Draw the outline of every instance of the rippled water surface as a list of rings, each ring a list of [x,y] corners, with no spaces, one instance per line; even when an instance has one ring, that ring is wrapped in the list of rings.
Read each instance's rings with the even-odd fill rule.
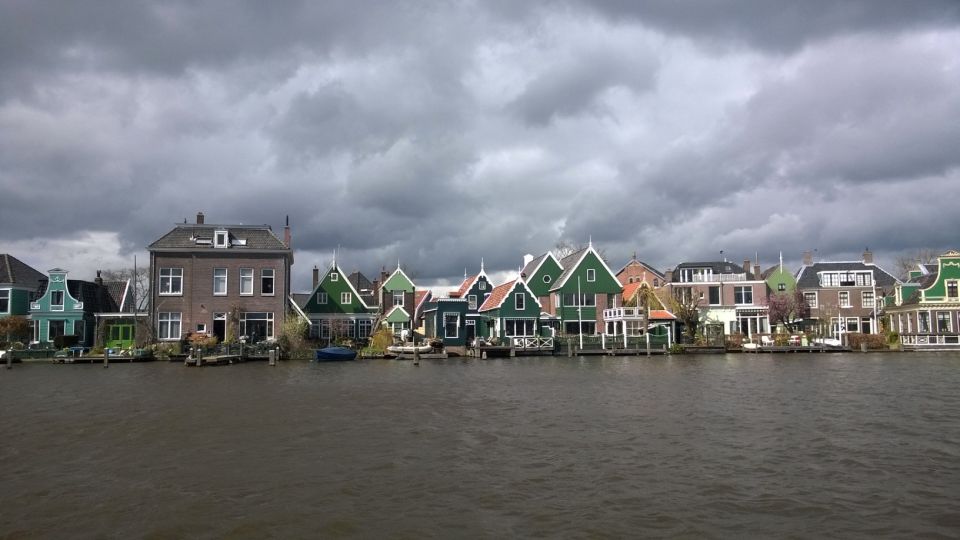
[[[532,358],[398,362],[248,364],[199,369],[164,363],[100,366],[27,364],[0,371],[0,537],[26,538],[337,537],[571,537],[792,538],[958,537],[960,528],[960,354],[908,354],[742,355],[651,358]]]

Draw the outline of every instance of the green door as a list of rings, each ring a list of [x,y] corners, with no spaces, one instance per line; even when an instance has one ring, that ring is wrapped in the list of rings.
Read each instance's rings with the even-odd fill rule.
[[[113,349],[121,349],[132,348],[134,341],[134,332],[132,324],[112,324],[107,327],[107,337],[105,347]]]

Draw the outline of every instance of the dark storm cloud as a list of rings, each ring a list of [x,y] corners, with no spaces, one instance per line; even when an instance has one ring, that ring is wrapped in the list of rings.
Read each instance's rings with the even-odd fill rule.
[[[960,5],[952,2],[593,2],[569,0],[534,3],[173,2],[3,3],[0,16],[0,252],[39,244],[83,267],[124,260],[178,223],[204,210],[208,222],[271,224],[277,232],[290,215],[297,252],[294,283],[309,284],[309,268],[329,262],[335,249],[345,267],[371,273],[400,261],[421,279],[456,281],[465,271],[513,272],[525,253],[541,254],[562,239],[577,245],[593,239],[616,267],[633,253],[663,267],[724,252],[734,259],[758,254],[769,263],[780,249],[795,261],[804,248],[845,257],[868,245],[877,252],[951,246],[958,193],[960,92]]]

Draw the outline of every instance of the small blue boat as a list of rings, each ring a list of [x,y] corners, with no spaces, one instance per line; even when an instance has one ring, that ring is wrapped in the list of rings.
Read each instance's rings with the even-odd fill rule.
[[[355,360],[357,353],[355,350],[345,347],[341,347],[334,346],[315,350],[315,357],[316,361],[344,361]]]

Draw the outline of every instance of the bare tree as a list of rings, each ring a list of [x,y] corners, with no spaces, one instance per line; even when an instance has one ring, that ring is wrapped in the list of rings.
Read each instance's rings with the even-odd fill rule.
[[[667,288],[660,289],[658,298],[662,304],[667,306],[670,310],[684,325],[684,332],[691,343],[695,341],[700,323],[700,314],[699,309],[700,297],[696,290],[691,287],[674,287],[672,293],[667,292]]]
[[[914,256],[905,255],[896,258],[894,265],[894,270],[898,278],[904,281],[908,280],[910,272],[918,269],[918,264],[929,264],[936,263],[939,254],[937,250],[930,248],[919,248]]]
[[[111,269],[101,271],[101,277],[106,281],[125,281],[130,280],[134,295],[134,303],[136,311],[140,312],[147,309],[150,296],[149,292],[150,280],[149,267],[137,267],[135,271],[131,268]]]
[[[560,239],[554,246],[553,254],[558,260],[562,260],[564,258],[588,247],[586,244],[575,244],[565,239]],[[605,249],[597,249],[595,246],[594,248],[602,259],[608,263]]]
[[[792,293],[786,292],[778,293],[771,296],[768,301],[770,322],[774,325],[778,324],[782,324],[789,329],[795,329],[803,319],[809,316],[810,310],[809,306],[804,298],[802,293],[799,290]]]

